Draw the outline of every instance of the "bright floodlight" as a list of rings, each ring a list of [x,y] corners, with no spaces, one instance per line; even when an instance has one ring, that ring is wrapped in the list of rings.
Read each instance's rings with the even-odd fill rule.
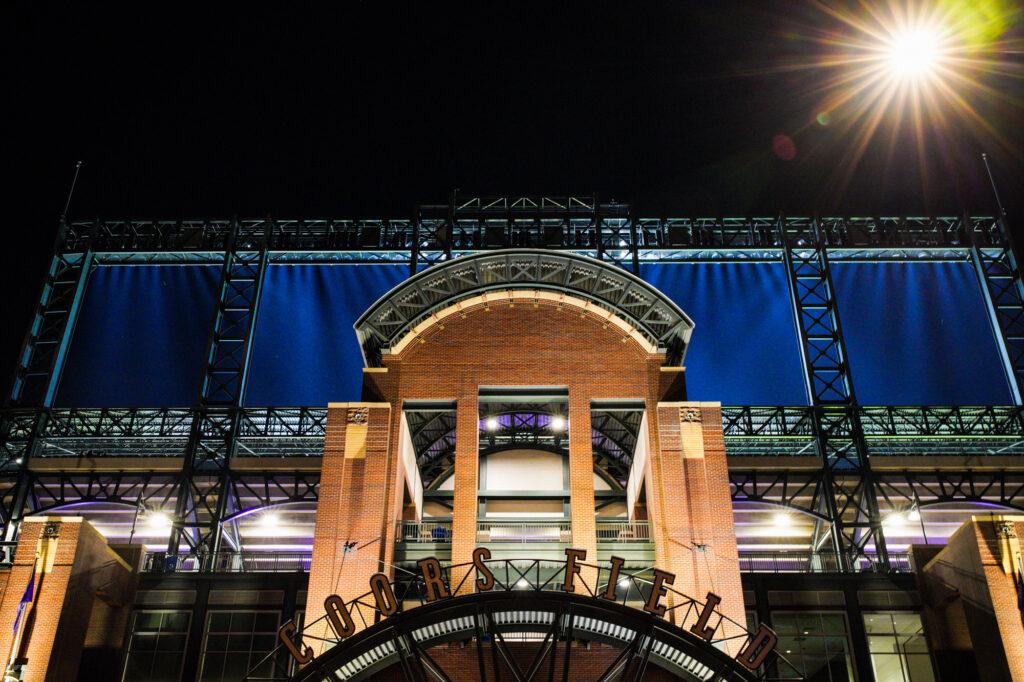
[[[261,527],[267,530],[272,530],[277,529],[280,524],[280,517],[275,513],[265,513],[259,518],[259,523]]]
[[[560,416],[553,416],[550,421],[550,429],[557,432],[564,431],[566,424],[564,417]]]
[[[774,526],[779,529],[789,528],[794,524],[790,514],[783,512],[779,512],[774,515],[773,520]]]
[[[915,507],[910,510],[907,514],[908,521],[916,522],[920,521],[921,517],[920,511]]]
[[[892,512],[883,519],[883,527],[894,531],[902,528],[906,520],[903,514],[896,512]]]
[[[494,416],[490,416],[485,421],[485,426],[486,430],[492,432],[498,430],[500,423],[498,418]]]
[[[160,511],[152,511],[147,514],[147,525],[149,529],[156,531],[164,531],[169,530],[172,524],[170,517],[167,513]]]
[[[888,67],[897,78],[910,79],[928,76],[933,73],[940,59],[942,40],[937,30],[929,28],[912,28],[893,36],[887,50]]]

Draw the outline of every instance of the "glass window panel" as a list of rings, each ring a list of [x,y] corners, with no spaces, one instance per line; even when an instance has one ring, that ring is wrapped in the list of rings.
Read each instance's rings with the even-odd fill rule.
[[[907,670],[910,682],[934,682],[935,679],[930,657],[926,655],[910,655],[906,657],[907,663]]]
[[[208,632],[227,632],[230,630],[231,614],[230,612],[212,612],[209,616]]]
[[[172,612],[164,613],[161,628],[162,631],[177,632],[187,632],[190,618],[190,613],[183,611],[179,612]]]
[[[276,631],[278,626],[278,614],[275,612],[262,612],[256,615],[255,626],[255,630],[265,632],[272,631]]]
[[[932,682],[934,678],[931,661],[919,614],[901,612],[865,614],[865,625],[870,633],[868,641],[878,682],[915,682],[919,679],[925,682]]]
[[[869,649],[872,653],[889,654],[894,654],[899,653],[895,637],[885,636],[878,636],[874,635],[868,637]]]
[[[846,632],[845,615],[840,613],[818,613],[814,612],[786,613],[772,612],[772,623],[776,630],[789,633],[781,637],[777,649],[790,663],[779,663],[779,671],[782,679],[796,679],[821,680],[829,682],[852,681],[852,659],[847,638],[840,635]]]
[[[233,612],[231,618],[231,632],[251,632],[253,629],[255,618],[255,614],[252,612]]]
[[[865,627],[868,634],[893,634],[893,629],[892,620],[889,614],[871,614],[864,616]]]
[[[846,630],[845,619],[842,614],[821,614],[822,632],[830,634],[846,634]]]
[[[903,672],[901,657],[897,655],[872,654],[872,661],[876,682],[908,682]]]

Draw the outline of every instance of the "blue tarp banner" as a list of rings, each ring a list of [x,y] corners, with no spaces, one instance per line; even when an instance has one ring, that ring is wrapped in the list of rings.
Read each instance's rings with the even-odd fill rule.
[[[924,404],[959,405],[1013,404],[978,279],[969,262],[913,263],[832,263],[832,272],[839,312],[859,403],[869,405],[917,405]]]
[[[858,396],[862,404],[1009,404],[1010,397],[976,276],[969,263],[833,263],[833,278]],[[92,273],[57,396],[57,405],[86,407],[195,405],[211,327],[220,267],[192,265],[186,266],[101,266]],[[686,361],[688,393],[692,400],[714,400],[733,405],[806,404],[798,340],[782,263],[642,264],[641,276],[675,301],[697,324]],[[362,361],[352,324],[372,303],[407,276],[407,266],[390,264],[272,265],[267,270],[252,351],[246,405],[301,406],[360,399]]]
[[[794,317],[789,301],[785,269],[781,263],[665,263],[641,265],[641,277],[667,295],[694,320],[696,325],[685,362],[688,400],[721,401],[724,405],[807,405]]]
[[[211,331],[221,268],[216,266],[100,266],[91,273],[56,398],[56,405],[82,407],[155,407],[192,405],[197,402],[207,346]]]

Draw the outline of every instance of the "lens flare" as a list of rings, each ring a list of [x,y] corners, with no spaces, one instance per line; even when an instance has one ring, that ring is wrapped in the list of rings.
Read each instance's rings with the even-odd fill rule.
[[[788,32],[793,35],[773,66],[763,67],[757,71],[790,72],[795,95],[807,98],[811,120],[830,131],[831,142],[842,147],[828,149],[840,185],[844,186],[874,140],[880,140],[882,151],[906,143],[916,150],[923,173],[926,154],[948,155],[944,142],[964,131],[987,147],[1013,151],[1013,145],[1001,134],[994,113],[1020,112],[1019,81],[1024,74],[1020,59],[1021,41],[1010,29],[1023,11],[1006,0],[862,0],[854,3],[818,0],[816,16]],[[799,145],[799,129],[793,136]]]

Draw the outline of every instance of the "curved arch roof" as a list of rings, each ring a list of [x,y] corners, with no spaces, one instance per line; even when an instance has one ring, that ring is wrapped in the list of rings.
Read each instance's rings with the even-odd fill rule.
[[[381,355],[398,342],[418,324],[437,311],[484,292],[523,289],[538,289],[558,292],[587,301],[621,318],[666,355],[668,364],[681,364],[695,324],[674,302],[648,283],[617,266],[577,254],[539,249],[509,249],[461,257],[432,267],[406,280],[379,299],[354,324],[366,365],[379,365]]]
[[[541,635],[552,630],[571,631],[574,638],[597,641],[621,648],[629,647],[639,640],[648,651],[649,661],[678,678],[692,682],[753,682],[759,678],[757,673],[746,669],[720,649],[691,635],[665,620],[615,602],[557,591],[507,591],[477,593],[434,602],[391,616],[333,647],[303,668],[296,679],[306,682],[325,680],[361,680],[402,661],[403,656],[418,656],[423,651],[446,642],[468,640],[492,629],[502,633],[532,633]]]

